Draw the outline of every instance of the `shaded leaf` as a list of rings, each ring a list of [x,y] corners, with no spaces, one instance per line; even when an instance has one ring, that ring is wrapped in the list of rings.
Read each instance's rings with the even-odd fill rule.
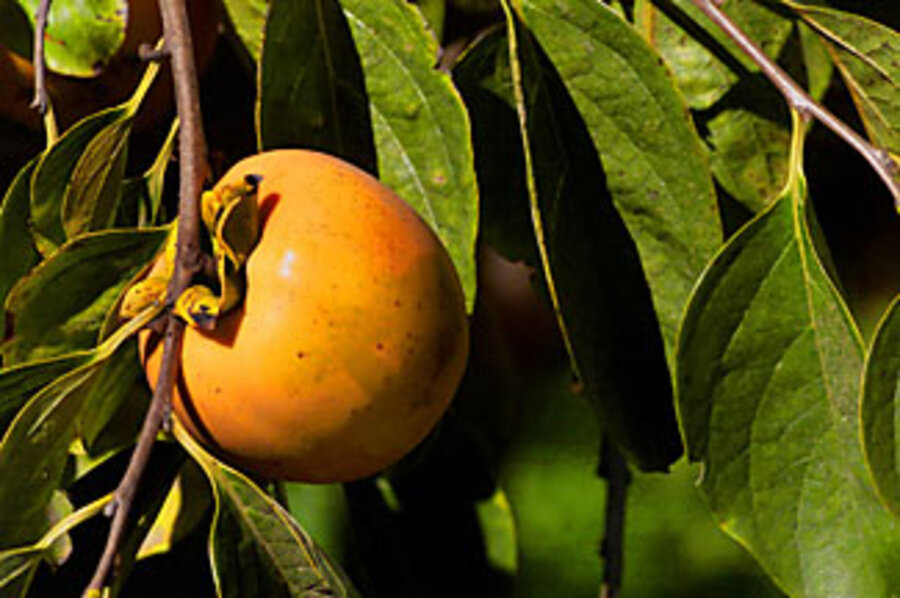
[[[4,433],[20,408],[39,390],[66,372],[85,363],[89,358],[87,353],[76,353],[58,357],[44,361],[26,363],[19,366],[0,369],[0,434]]]
[[[218,596],[228,597],[263,596],[269,597],[286,596],[354,596],[351,585],[334,567],[309,537],[282,507],[241,473],[215,459],[196,443],[176,420],[173,429],[177,439],[206,474],[213,492],[215,507],[210,534],[210,558]]]
[[[647,470],[665,470],[681,453],[663,342],[636,248],[607,191],[604,170],[575,107],[563,85],[533,39],[509,13],[509,50],[521,127],[534,228],[543,270],[575,372],[595,407],[604,430],[632,461]]]
[[[62,74],[83,77],[96,76],[118,50],[125,38],[128,1],[124,0],[69,0],[65,2],[51,2],[46,31],[45,55],[48,68]],[[18,0],[33,21],[41,0]]]
[[[28,184],[35,162],[31,161],[20,171],[10,185],[0,206],[0,309],[4,306],[8,294],[13,285],[39,261],[40,256],[35,248],[28,230],[29,208],[29,188]],[[6,323],[2,313],[0,313],[0,339],[4,338],[6,333]]]
[[[109,494],[71,513],[59,521],[37,542],[33,545],[21,548],[16,548],[0,551],[0,593],[4,596],[25,596],[32,577],[39,564],[53,550],[53,546],[68,534],[74,527],[99,514],[111,502],[113,495]]]
[[[157,225],[164,216],[161,213],[162,202],[165,179],[167,170],[172,158],[178,131],[178,122],[176,118],[171,127],[168,135],[153,163],[140,177],[123,180],[122,193],[116,225],[120,227],[144,227]]]
[[[262,53],[263,41],[263,34],[269,2],[265,0],[222,0],[225,8],[238,36],[254,61],[258,62]]]
[[[7,430],[0,444],[0,476],[15,483],[0,484],[0,548],[9,548],[26,545],[37,540],[49,527],[47,507],[57,489],[67,461],[70,446],[76,435],[76,423],[82,410],[92,408],[86,386],[116,352],[122,343],[148,322],[154,315],[152,310],[129,322],[112,337],[88,354],[89,360],[59,376],[29,399]]]
[[[862,431],[867,460],[880,494],[895,513],[900,513],[900,424],[900,298],[896,298],[879,324],[867,359],[863,387],[862,412]]]
[[[823,39],[852,96],[869,136],[876,144],[894,152],[900,151],[900,62],[897,58],[900,53],[900,34],[880,23],[855,15],[823,7],[807,6],[785,2],[797,11],[803,18]]]
[[[32,44],[32,25],[26,12],[17,0],[0,0],[0,44],[23,56],[30,55]]]
[[[476,186],[468,118],[461,99],[453,85],[449,74],[435,69],[438,47],[436,41],[426,28],[418,11],[403,0],[372,2],[364,0],[342,0],[343,6],[362,62],[378,158],[379,178],[413,206],[437,233],[450,253],[462,283],[470,311],[474,301],[475,281],[474,246],[477,229],[478,192]]]
[[[156,255],[168,233],[168,227],[138,230],[114,230],[84,235],[66,243],[50,258],[43,262],[13,288],[7,302],[7,308],[14,317],[14,334],[1,348],[9,364],[65,353],[94,346],[105,317],[131,278]]]
[[[259,147],[264,150],[285,147],[304,147],[320,150],[345,159],[370,172],[375,172],[375,155],[361,69],[346,21],[337,0],[313,0],[302,2],[291,0],[271,0],[265,28],[264,43],[259,64],[259,93],[257,101],[257,130]]]
[[[122,106],[118,106],[101,111],[82,120],[66,131],[41,157],[34,171],[31,181],[31,222],[40,250],[46,257],[67,239],[62,219],[62,206],[72,173],[87,146],[96,135],[101,134],[107,126],[112,126],[127,116],[127,109]]]
[[[559,73],[586,124],[603,165],[612,198],[638,248],[670,359],[676,330],[690,290],[711,255],[722,241],[716,199],[704,150],[683,103],[668,78],[658,58],[629,25],[599,3],[589,0],[524,0],[523,16]]]
[[[722,527],[750,549],[777,583],[792,596],[890,596],[900,585],[900,529],[877,499],[864,466],[858,420],[862,342],[848,312],[825,269],[814,242],[815,222],[808,203],[801,163],[803,132],[797,124],[790,183],[781,197],[736,234],[711,265],[691,299],[678,342],[678,404],[690,458],[704,464],[700,486]]]

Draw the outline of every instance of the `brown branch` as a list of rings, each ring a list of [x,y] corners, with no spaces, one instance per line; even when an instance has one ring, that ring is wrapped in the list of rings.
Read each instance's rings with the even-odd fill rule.
[[[624,456],[608,441],[604,440],[603,444],[599,474],[607,480],[607,491],[604,534],[600,548],[600,554],[604,562],[603,584],[600,591],[600,598],[618,598],[621,594],[624,565],[624,537],[627,491],[630,480],[630,473]]]
[[[33,54],[33,64],[35,76],[35,94],[31,106],[39,112],[42,116],[46,114],[48,106],[48,97],[46,85],[45,35],[51,0],[40,0],[35,19]]]
[[[751,39],[719,7],[721,0],[692,0],[693,4],[698,8],[735,42],[741,51],[753,61],[780,92],[791,107],[805,117],[813,117],[832,131],[859,153],[872,167],[882,179],[893,196],[896,205],[900,210],[900,172],[887,151],[874,146],[820,104],[814,100]]]
[[[167,300],[168,305],[187,287],[202,261],[200,248],[199,199],[203,182],[207,175],[206,146],[202,126],[199,99],[199,88],[185,0],[158,0],[163,20],[166,47],[170,54],[174,81],[177,111],[180,122],[179,143],[180,176],[178,233],[177,252],[173,277],[169,285]],[[162,360],[155,391],[136,445],[127,469],[116,491],[116,496],[111,506],[113,510],[113,519],[104,552],[85,594],[96,595],[102,590],[114,566],[115,558],[124,537],[128,518],[139,483],[147,464],[157,434],[167,421],[170,411],[171,397],[175,379],[177,357],[180,352],[184,323],[169,311],[167,321]]]

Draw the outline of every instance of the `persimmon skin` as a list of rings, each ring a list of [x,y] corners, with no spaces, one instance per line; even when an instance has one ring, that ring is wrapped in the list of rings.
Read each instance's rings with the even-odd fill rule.
[[[124,40],[122,46],[97,76],[87,78],[68,76],[48,71],[46,83],[57,119],[62,129],[90,114],[128,99],[135,90],[146,66],[137,53],[142,44],[155,45],[162,33],[162,23],[156,0],[130,0]],[[39,129],[42,125],[41,117],[30,105],[34,95],[34,68],[29,60],[0,45],[0,115],[31,129]],[[199,72],[203,70],[212,57],[218,35],[218,25],[220,18],[219,0],[190,0],[187,5],[195,54]],[[146,97],[136,120],[137,129],[146,129],[158,124],[173,104],[172,80],[168,68],[164,68]]]
[[[374,178],[341,160],[317,152],[279,149],[245,159],[225,175],[218,185],[237,182],[250,173],[262,176],[258,197],[263,216],[261,239],[246,264],[247,287],[243,306],[223,317],[212,334],[188,327],[183,340],[181,368],[173,402],[175,414],[196,438],[234,463],[266,478],[328,483],[357,479],[378,472],[401,458],[423,439],[446,411],[462,377],[468,355],[468,325],[463,294],[453,265],[439,239],[409,206]],[[144,362],[150,383],[155,383],[162,351],[157,347]]]

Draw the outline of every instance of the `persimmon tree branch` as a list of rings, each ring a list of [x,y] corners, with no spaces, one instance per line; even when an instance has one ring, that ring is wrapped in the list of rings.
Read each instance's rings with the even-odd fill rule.
[[[605,511],[604,535],[600,547],[600,554],[604,563],[603,583],[599,594],[601,598],[619,598],[621,591],[624,563],[624,535],[627,493],[630,482],[630,474],[625,458],[608,440],[604,440],[602,450],[599,475],[607,480],[607,493]]]
[[[35,96],[30,106],[38,111],[41,116],[45,115],[48,107],[48,98],[46,86],[45,35],[51,0],[40,0],[35,19],[33,50],[33,64],[35,76]]]
[[[893,196],[896,205],[900,210],[900,171],[888,152],[873,145],[820,104],[813,99],[750,38],[734,22],[720,7],[724,0],[692,0],[693,4],[736,43],[740,50],[750,58],[779,91],[790,106],[803,116],[815,118],[851,146],[869,163],[882,179]]]
[[[201,264],[199,199],[203,182],[207,175],[206,144],[203,132],[199,100],[199,88],[185,0],[158,0],[163,20],[164,36],[175,83],[175,96],[179,122],[179,156],[180,176],[177,251],[173,276],[168,289],[166,302],[169,306],[190,283]],[[106,546],[85,595],[98,596],[107,581],[115,563],[115,559],[127,529],[128,519],[138,486],[147,464],[157,435],[169,417],[172,393],[175,380],[177,357],[180,351],[184,324],[171,310],[167,313],[162,357],[158,381],[135,448],[111,505],[113,517]]]

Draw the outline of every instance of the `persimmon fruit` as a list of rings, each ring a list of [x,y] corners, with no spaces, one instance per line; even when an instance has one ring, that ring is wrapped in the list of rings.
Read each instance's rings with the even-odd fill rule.
[[[220,318],[212,333],[189,327],[185,332],[173,402],[175,414],[193,436],[227,460],[265,478],[313,482],[342,482],[373,474],[396,462],[418,444],[438,422],[452,400],[465,368],[468,350],[468,325],[463,294],[454,266],[440,240],[412,208],[372,176],[337,158],[308,150],[275,150],[249,157],[232,168],[216,186],[237,183],[250,174],[262,176],[258,192],[262,227],[259,241],[246,263],[246,290],[242,306]],[[149,332],[140,340],[148,381],[155,385],[162,349],[150,346]]]
[[[156,0],[129,0],[125,35],[122,45],[109,62],[93,77],[74,77],[47,71],[47,88],[58,120],[63,128],[92,113],[126,100],[135,90],[145,67],[137,52],[142,44],[155,44],[162,34],[162,24]],[[31,61],[0,45],[0,116],[32,129],[41,127],[41,117],[30,106],[34,93],[34,69]],[[193,43],[198,68],[201,72],[212,56],[218,34],[220,9],[219,0],[192,0],[187,3]],[[156,125],[171,107],[173,95],[171,77],[167,69],[163,69],[157,82],[147,95],[137,119],[138,129]]]

